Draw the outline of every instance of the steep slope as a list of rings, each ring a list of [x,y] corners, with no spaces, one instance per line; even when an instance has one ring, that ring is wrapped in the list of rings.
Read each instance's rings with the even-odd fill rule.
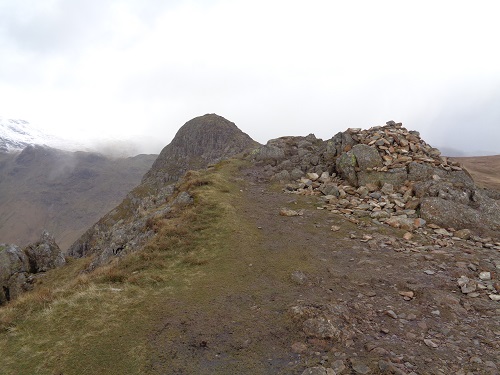
[[[233,123],[222,117],[215,114],[206,114],[189,121],[180,128],[171,143],[163,149],[151,169],[144,177],[143,181],[154,185],[175,182],[189,169],[200,169],[241,152],[258,144],[242,131]]]
[[[144,177],[141,185],[128,194],[124,201],[92,227],[78,240],[70,247],[69,254],[76,257],[86,256],[91,254],[98,255],[91,267],[107,262],[109,258],[117,255],[122,256],[140,249],[155,233],[149,223],[157,217],[166,217],[174,206],[189,203],[192,198],[186,195],[176,195],[174,184],[187,170],[204,168],[212,164],[256,147],[258,144],[247,135],[237,128],[235,124],[215,114],[208,114],[190,120],[180,128],[172,142],[163,149],[151,168]]]
[[[8,242],[23,246],[36,240],[45,228],[53,234],[61,248],[66,249],[96,220],[120,202],[127,192],[139,183],[142,176],[155,160],[155,155],[141,155],[131,158],[110,158],[103,155],[92,153],[63,151],[47,147],[29,145],[21,152],[4,154],[0,152],[0,242]]]

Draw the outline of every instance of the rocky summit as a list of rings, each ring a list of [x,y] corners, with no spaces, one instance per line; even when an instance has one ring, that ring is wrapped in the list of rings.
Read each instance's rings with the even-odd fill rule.
[[[129,193],[122,203],[97,222],[71,248],[66,266],[59,264],[62,258],[47,234],[40,243],[21,250],[11,245],[0,245],[0,262],[9,265],[0,276],[7,306],[0,309],[0,372],[7,374],[31,373],[98,374],[248,374],[341,375],[356,374],[443,375],[500,374],[500,261],[499,215],[500,190],[481,189],[463,166],[443,156],[414,132],[393,121],[366,130],[350,128],[325,141],[311,135],[280,137],[260,146],[236,129],[235,125],[213,114],[188,121],[145,177],[142,184]],[[11,299],[29,288],[22,298]]]
[[[204,168],[219,161],[235,155],[258,144],[244,133],[233,123],[222,117],[215,114],[207,114],[188,121],[179,129],[171,143],[163,149],[151,168],[143,178],[143,182],[161,186],[165,184],[177,181],[187,170]]]
[[[469,173],[458,164],[441,155],[439,151],[422,140],[418,132],[405,129],[402,124],[390,121],[384,126],[378,126],[367,130],[351,129],[337,134],[327,142],[318,139],[312,134],[306,137],[283,137],[270,141],[254,153],[254,160],[265,168],[265,176],[281,181],[293,181],[299,179],[299,184],[287,186],[288,190],[304,194],[317,194],[323,196],[326,203],[350,217],[369,216],[375,220],[412,230],[426,222],[457,229],[472,229],[479,234],[496,235],[500,232],[500,207],[497,193],[478,188]]]
[[[189,121],[181,127],[170,144],[163,149],[151,168],[144,177],[141,185],[132,191],[120,205],[105,216],[72,245],[69,251],[70,255],[78,257],[94,254],[98,256],[91,266],[94,267],[117,255],[123,255],[136,250],[154,235],[154,229],[149,224],[154,217],[167,215],[175,206],[191,203],[192,199],[188,193],[176,191],[175,183],[186,171],[205,168],[210,165],[256,147],[258,143],[253,140],[239,129],[235,124],[216,114],[207,114]]]

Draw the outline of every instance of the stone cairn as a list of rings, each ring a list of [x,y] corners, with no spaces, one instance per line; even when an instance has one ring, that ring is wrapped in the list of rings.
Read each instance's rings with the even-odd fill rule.
[[[477,188],[468,172],[457,163],[441,155],[440,151],[424,142],[417,131],[409,131],[400,124],[390,120],[385,126],[378,126],[365,130],[351,128],[327,141],[318,140],[313,134],[306,137],[284,137],[272,140],[255,152],[253,156],[256,162],[264,166],[266,177],[286,183],[285,189],[287,193],[319,196],[323,204],[319,207],[343,215],[352,222],[366,226],[368,220],[378,224],[382,223],[408,231],[408,237],[417,229],[425,226],[446,236],[467,239],[475,232],[485,235],[482,239],[485,245],[499,247],[500,243],[493,243],[489,235],[500,232],[500,201]]]

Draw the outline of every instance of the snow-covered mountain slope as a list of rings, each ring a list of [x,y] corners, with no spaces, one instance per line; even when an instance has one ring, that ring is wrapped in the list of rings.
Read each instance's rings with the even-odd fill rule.
[[[41,129],[24,120],[18,119],[7,119],[0,116],[0,152],[9,152],[22,150],[29,145],[44,145],[68,151],[83,150],[88,149],[83,145],[79,144],[48,134]]]

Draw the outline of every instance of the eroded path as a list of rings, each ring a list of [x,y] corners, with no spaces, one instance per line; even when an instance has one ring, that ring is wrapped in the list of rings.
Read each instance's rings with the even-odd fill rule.
[[[411,242],[402,240],[403,232],[385,226],[357,225],[326,210],[317,209],[317,197],[286,194],[259,180],[259,169],[244,170],[240,181],[241,197],[234,205],[239,214],[240,230],[233,234],[228,245],[232,250],[227,256],[205,266],[203,276],[196,280],[184,297],[165,301],[165,317],[151,336],[150,373],[160,374],[302,374],[308,367],[311,374],[326,374],[326,368],[341,374],[393,373],[398,374],[497,374],[500,361],[500,305],[483,293],[473,296],[462,294],[457,285],[457,278],[464,275],[474,279],[482,271],[488,271],[496,277],[500,260],[498,251],[458,242],[453,246],[437,246],[426,237],[416,238]],[[288,217],[279,215],[281,207],[304,212],[301,216]]]

